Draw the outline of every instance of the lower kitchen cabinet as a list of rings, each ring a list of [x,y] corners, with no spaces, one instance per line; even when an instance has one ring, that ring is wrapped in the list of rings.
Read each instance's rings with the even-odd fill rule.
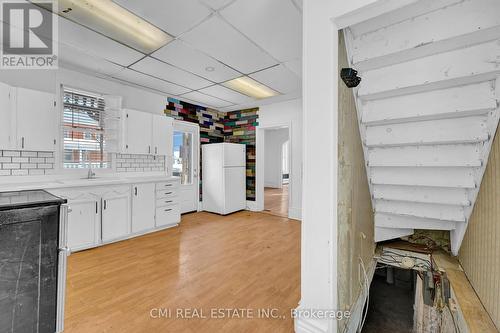
[[[91,248],[99,245],[101,236],[100,225],[100,196],[94,194],[86,188],[77,188],[75,189],[59,189],[50,191],[53,195],[66,199],[70,208],[68,212],[68,217],[67,221],[68,225],[68,238],[67,245],[70,251],[76,251]]]
[[[68,214],[68,246],[71,251],[74,251],[93,247],[99,244],[100,236],[99,205],[98,199],[92,200],[77,200],[71,202],[71,210]]]
[[[145,183],[143,184],[136,184],[132,185],[132,233],[137,233],[143,231],[150,230],[155,227],[155,183]]]
[[[101,223],[102,241],[104,242],[117,239],[122,238],[131,233],[130,212],[130,186],[122,186],[110,190],[102,196],[102,212]]]
[[[174,226],[180,223],[181,218],[178,194],[180,181],[177,179],[160,182],[130,184],[107,186],[95,186],[59,189],[50,190],[50,193],[67,200],[70,210],[68,217],[68,246],[71,251],[77,251],[99,246],[103,244],[121,240],[158,230]]]

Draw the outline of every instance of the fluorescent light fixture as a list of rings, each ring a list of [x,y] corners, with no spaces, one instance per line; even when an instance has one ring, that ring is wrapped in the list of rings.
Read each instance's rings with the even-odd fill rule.
[[[158,49],[174,39],[171,36],[143,19],[110,0],[58,0],[58,5],[59,15],[81,25],[93,30],[144,53],[150,53]]]
[[[279,95],[278,92],[260,83],[247,76],[243,76],[238,78],[227,81],[222,84],[228,88],[232,89],[248,96],[258,99],[262,99],[271,97]]]

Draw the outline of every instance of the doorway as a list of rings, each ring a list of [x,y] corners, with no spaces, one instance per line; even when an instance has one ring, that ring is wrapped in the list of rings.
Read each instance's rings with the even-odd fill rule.
[[[178,120],[174,121],[173,144],[173,165],[172,172],[173,176],[180,177],[180,186],[179,197],[181,213],[193,212],[198,210],[199,196],[199,156],[200,152],[199,125]]]
[[[289,190],[290,168],[290,146],[289,142],[290,138],[288,127],[275,128],[265,129],[264,143],[264,211],[270,214],[288,218],[289,204]]]

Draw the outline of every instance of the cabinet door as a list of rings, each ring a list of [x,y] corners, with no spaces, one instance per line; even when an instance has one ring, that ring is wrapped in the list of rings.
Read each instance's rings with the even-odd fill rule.
[[[11,102],[11,88],[10,86],[0,82],[0,150],[5,149],[10,149],[12,141],[12,116],[13,112]]]
[[[132,186],[132,232],[135,233],[155,228],[155,183],[149,183],[147,184],[137,184]]]
[[[163,155],[169,157],[173,155],[173,119],[169,117],[159,115],[155,115],[153,122],[153,135],[154,155]]]
[[[99,243],[100,232],[99,227],[99,199],[82,200],[70,201],[68,203],[72,209],[68,214],[68,246],[71,251],[75,251],[97,246]]]
[[[132,154],[153,154],[152,135],[152,121],[153,115],[149,113],[132,110],[125,110],[125,129],[126,127],[125,136],[125,152]]]
[[[102,233],[102,241],[108,241],[122,238],[130,234],[131,230],[130,219],[130,189],[128,186],[126,194],[120,190],[109,192],[102,197],[102,219],[101,223]]]
[[[55,151],[56,143],[56,138],[58,134],[56,123],[57,123],[56,109],[54,105],[55,99],[54,94],[22,88],[17,88],[16,105],[17,103],[16,115],[17,119],[16,123],[17,133],[17,148],[24,150],[51,151]]]

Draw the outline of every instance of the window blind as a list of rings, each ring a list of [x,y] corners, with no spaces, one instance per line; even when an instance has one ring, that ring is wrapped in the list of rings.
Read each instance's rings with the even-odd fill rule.
[[[64,89],[63,103],[64,109],[63,113],[64,165],[65,168],[110,168],[110,155],[107,149],[108,134],[106,130],[106,107],[104,98],[99,96],[74,90]]]

